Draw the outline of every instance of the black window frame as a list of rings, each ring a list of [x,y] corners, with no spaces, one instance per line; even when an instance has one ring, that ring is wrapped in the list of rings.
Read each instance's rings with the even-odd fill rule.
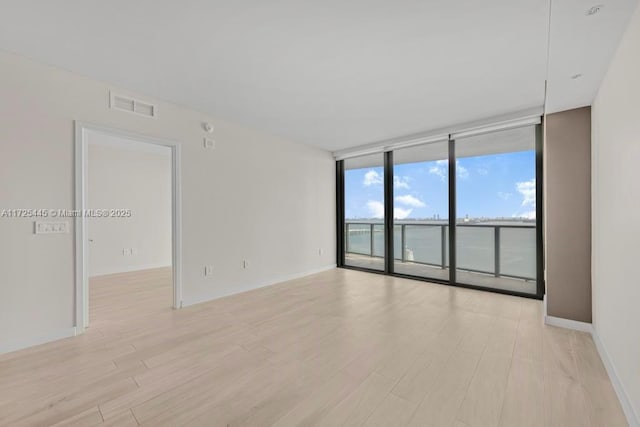
[[[385,266],[384,271],[349,265],[345,265],[345,218],[344,197],[345,193],[344,182],[344,160],[336,160],[336,214],[337,218],[336,249],[337,255],[336,262],[338,267],[342,268],[447,285],[456,287],[480,290],[509,295],[542,300],[545,294],[544,265],[543,171],[543,117],[535,126],[535,154],[536,190],[536,293],[530,293],[459,283],[456,279],[456,171],[455,140],[449,134],[448,142],[449,166],[448,170],[449,206],[449,280],[436,279],[397,273],[394,272],[394,245],[393,234],[394,230],[393,207],[394,194],[393,175],[393,150],[384,151],[384,194],[385,216],[384,220],[385,240]]]

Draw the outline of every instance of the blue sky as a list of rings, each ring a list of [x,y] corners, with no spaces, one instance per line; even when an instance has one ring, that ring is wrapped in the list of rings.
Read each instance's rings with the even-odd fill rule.
[[[458,217],[462,218],[467,214],[471,217],[512,217],[535,218],[535,151],[520,152],[464,158],[459,159],[457,165],[457,200]],[[448,218],[448,168],[447,161],[432,161],[417,163],[394,165],[394,217],[398,219],[406,219],[433,218],[436,214],[442,219]],[[383,168],[379,167],[345,170],[345,218],[383,218]]]

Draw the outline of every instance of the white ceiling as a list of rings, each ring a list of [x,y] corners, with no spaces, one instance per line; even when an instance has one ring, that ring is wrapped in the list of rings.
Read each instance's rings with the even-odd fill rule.
[[[552,0],[547,101],[546,106],[547,114],[592,104],[598,89],[629,20],[637,4],[637,0]],[[601,12],[587,17],[586,11],[596,5],[602,5]],[[570,77],[581,73],[581,78],[574,80]]]
[[[343,149],[386,139],[542,106],[545,100],[545,79],[549,78],[548,110],[555,111],[590,104],[637,0],[553,0],[549,43],[549,0],[348,0],[303,1],[299,0],[179,0],[56,0],[0,0],[0,48],[165,100],[171,101],[297,141],[331,150]],[[584,12],[596,3],[606,5],[599,14],[587,17]],[[569,76],[580,73],[584,76],[574,81]]]

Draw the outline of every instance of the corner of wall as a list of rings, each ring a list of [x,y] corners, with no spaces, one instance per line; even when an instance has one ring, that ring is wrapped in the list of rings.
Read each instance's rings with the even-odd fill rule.
[[[597,328],[594,327],[591,332],[593,340],[596,346],[599,355],[602,360],[615,392],[621,405],[630,427],[640,427],[640,416],[635,412],[628,393],[620,379],[620,377],[610,356],[598,333]]]

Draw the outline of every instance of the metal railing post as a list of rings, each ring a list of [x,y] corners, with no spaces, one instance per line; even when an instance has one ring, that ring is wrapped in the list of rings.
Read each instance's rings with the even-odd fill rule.
[[[345,223],[345,237],[344,235],[345,242],[345,246],[344,250],[346,254],[347,253],[349,252],[349,224],[347,223]]]
[[[406,224],[402,224],[401,227],[401,250],[402,252],[401,257],[401,261],[404,262],[406,261],[406,229],[405,231]]]
[[[494,273],[495,277],[500,277],[500,226],[494,226],[494,258],[495,256],[494,265]]]
[[[373,257],[374,255],[374,225],[372,222],[370,225],[370,256]]]
[[[446,268],[446,225],[441,225],[441,268],[444,269]]]

